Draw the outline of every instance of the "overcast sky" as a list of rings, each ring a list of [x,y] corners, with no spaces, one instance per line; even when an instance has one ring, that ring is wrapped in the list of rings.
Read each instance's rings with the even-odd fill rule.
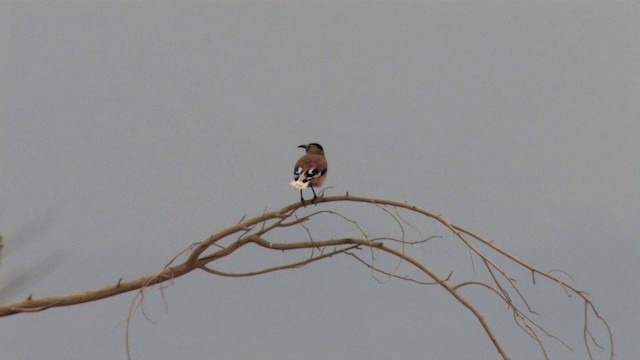
[[[298,193],[289,186],[293,163],[303,152],[297,145],[316,141],[324,146],[329,161],[328,194],[349,193],[412,202],[490,238],[519,257],[544,269],[560,268],[572,274],[578,287],[586,291],[612,327],[618,359],[639,358],[640,238],[640,10],[639,2],[171,2],[0,2],[0,230],[6,242],[0,265],[0,302],[88,290],[156,271],[186,246],[239,220],[298,200]],[[380,285],[366,268],[345,255],[296,270],[245,279],[228,279],[200,273],[186,275],[164,291],[167,309],[157,288],[146,291],[145,308],[153,323],[136,312],[130,337],[133,359],[496,359],[497,353],[471,314],[436,286],[426,287],[395,280]],[[4,359],[124,359],[125,320],[134,293],[96,302],[0,319],[0,356]],[[581,304],[550,284],[530,287],[526,273],[522,284],[541,299],[536,308],[550,328],[563,334],[575,352],[547,340],[549,355],[555,359],[583,359]],[[479,306],[514,359],[542,359],[535,345],[512,324],[508,310],[480,291],[470,300]],[[428,250],[430,263],[443,273],[470,266],[468,252],[449,253],[448,238]],[[264,251],[255,251],[225,262],[232,269],[249,269],[264,262]],[[316,230],[328,237],[345,236],[331,223],[318,222]],[[363,214],[363,207],[326,204],[321,207]],[[422,231],[443,235],[442,230],[425,222]],[[593,330],[606,345],[602,327]]]

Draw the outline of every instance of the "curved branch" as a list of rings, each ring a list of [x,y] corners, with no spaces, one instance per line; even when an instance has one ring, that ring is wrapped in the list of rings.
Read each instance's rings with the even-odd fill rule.
[[[361,246],[357,245],[352,246],[330,252],[294,263],[286,264],[269,268],[250,272],[238,273],[233,273],[225,272],[209,268],[205,265],[202,265],[200,268],[205,271],[216,275],[228,277],[243,277],[254,276],[268,273],[286,269],[290,269],[299,268],[316,261],[331,257],[338,254],[345,253],[351,250],[357,249]]]
[[[235,224],[212,235],[204,241],[192,244],[176,256],[160,271],[131,280],[123,281],[90,291],[35,299],[30,296],[23,300],[0,305],[0,317],[25,312],[37,312],[54,307],[67,306],[101,299],[131,291],[139,291],[129,311],[134,312],[136,300],[142,301],[142,291],[147,287],[175,279],[197,269],[201,269],[215,275],[236,277],[260,275],[280,270],[296,268],[340,254],[347,254],[372,269],[372,274],[381,273],[391,277],[426,284],[439,285],[474,315],[502,358],[508,358],[484,317],[458,290],[468,285],[481,285],[490,290],[506,303],[513,312],[514,321],[520,328],[537,342],[545,359],[547,355],[540,336],[543,332],[570,348],[567,344],[544,329],[525,314],[512,298],[519,299],[529,313],[535,313],[513,278],[500,266],[505,259],[531,272],[534,286],[536,274],[560,285],[569,295],[573,293],[579,296],[584,302],[583,338],[589,357],[593,358],[591,346],[600,347],[588,326],[590,311],[604,325],[608,333],[610,348],[610,357],[613,358],[613,336],[609,325],[599,313],[584,291],[554,275],[556,271],[569,277],[575,283],[568,273],[557,270],[543,271],[518,258],[492,242],[458,225],[451,223],[440,215],[405,202],[349,195],[324,197],[291,204],[275,211],[266,211],[260,215],[250,218],[243,217]],[[466,281],[454,286],[448,283],[451,273],[444,279],[430,268],[407,253],[413,246],[425,243],[434,236],[424,237],[419,228],[408,222],[400,215],[399,208],[434,220],[448,229],[470,252],[472,262],[475,255],[482,259],[491,284],[475,281]],[[269,250],[288,251],[302,249],[311,249],[311,255],[303,260],[241,273],[231,273],[211,268],[209,264],[232,254],[237,250],[252,243]],[[332,202],[354,202],[374,205],[392,218],[399,227],[399,234],[395,237],[370,237],[358,221],[332,210],[319,210],[299,217],[296,213],[307,205],[319,205]],[[363,238],[344,237],[339,239],[315,240],[308,222],[321,214],[331,214],[331,221],[341,221],[351,224]],[[268,241],[263,237],[276,229],[290,228],[299,225],[307,234],[309,241],[284,243]],[[395,272],[402,262],[406,262],[432,279],[433,283],[421,282],[409,277],[398,276]],[[377,252],[386,253],[398,259],[398,263],[391,272],[381,268],[374,262]],[[349,251],[368,246],[372,260],[368,263]],[[407,239],[404,226],[409,226],[420,235],[420,240]],[[176,265],[170,266],[186,253],[186,260]],[[320,255],[314,255],[315,248],[321,250]],[[510,285],[502,287],[502,278]],[[335,249],[324,254],[324,249],[331,248]],[[500,256],[492,259],[488,254]]]

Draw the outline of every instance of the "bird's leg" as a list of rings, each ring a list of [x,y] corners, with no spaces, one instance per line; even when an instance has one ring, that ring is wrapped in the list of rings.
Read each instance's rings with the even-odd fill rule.
[[[304,201],[303,192],[304,191],[300,190],[300,199],[303,204],[304,204]]]
[[[314,196],[312,200],[312,203],[316,205],[317,205],[316,200],[318,198],[316,194],[313,186],[311,186],[312,191]]]

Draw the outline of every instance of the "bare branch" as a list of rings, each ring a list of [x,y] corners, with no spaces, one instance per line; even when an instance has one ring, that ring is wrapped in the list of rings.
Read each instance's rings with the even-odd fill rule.
[[[605,326],[608,336],[608,348],[613,359],[613,335],[607,322],[598,312],[585,291],[578,289],[575,281],[567,272],[555,269],[544,271],[527,263],[488,240],[458,225],[451,223],[440,215],[405,202],[347,195],[322,197],[288,205],[276,211],[265,211],[258,216],[248,218],[244,216],[235,224],[212,235],[204,241],[193,243],[176,255],[158,272],[130,280],[120,279],[114,284],[93,290],[73,294],[36,298],[29,297],[23,300],[0,305],[0,317],[19,313],[38,312],[54,307],[67,306],[93,301],[137,290],[130,307],[126,327],[126,350],[129,357],[129,326],[133,315],[138,308],[148,319],[143,306],[144,290],[156,284],[168,284],[191,271],[200,269],[217,276],[238,277],[254,276],[297,268],[342,254],[346,255],[369,268],[374,279],[380,281],[376,276],[382,274],[391,279],[405,280],[420,285],[436,285],[448,293],[474,316],[502,359],[508,359],[507,354],[483,315],[460,291],[472,285],[483,287],[495,295],[511,310],[514,324],[537,344],[544,358],[549,358],[543,342],[549,338],[559,342],[571,350],[570,346],[528,315],[536,313],[514,276],[505,270],[507,264],[518,266],[531,274],[532,286],[536,286],[536,276],[556,283],[570,296],[574,294],[583,301],[583,341],[590,359],[595,348],[603,348],[590,328],[589,320],[594,319]],[[401,216],[400,209],[434,221],[448,229],[460,245],[467,248],[472,258],[478,256],[484,265],[479,274],[482,280],[466,279],[456,285],[450,283],[453,270],[445,278],[410,254],[415,249],[424,249],[426,243],[437,236],[425,237],[418,226],[410,223]],[[294,252],[298,250],[310,250],[310,256],[301,260],[292,260],[281,264],[243,272],[231,272],[213,268],[212,263],[233,254],[245,246],[284,252]],[[332,202],[347,202],[374,205],[397,224],[397,235],[373,237],[366,233],[365,220],[329,209],[321,209],[300,215],[306,205],[322,206]],[[348,224],[358,232],[358,238],[343,234],[331,239],[314,239],[313,230],[320,219],[326,221],[319,226],[331,227],[337,223]],[[299,227],[307,233],[306,241],[289,242],[269,240],[279,230]],[[417,280],[421,276],[396,274],[403,263],[427,277],[431,281]],[[353,250],[369,248],[369,259],[356,255]],[[376,258],[392,260],[391,266],[383,266],[384,262]],[[555,274],[570,278],[570,284]],[[165,286],[161,285],[160,290],[163,301]],[[414,231],[405,232],[406,225]],[[187,259],[177,264],[181,257]]]

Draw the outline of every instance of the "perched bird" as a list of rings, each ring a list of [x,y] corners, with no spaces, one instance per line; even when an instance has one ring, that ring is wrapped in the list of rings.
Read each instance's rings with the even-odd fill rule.
[[[304,202],[302,190],[310,186],[314,195],[314,199],[317,198],[314,187],[320,187],[323,183],[326,177],[328,168],[323,147],[317,143],[310,143],[310,144],[297,146],[305,149],[306,153],[296,163],[294,167],[294,180],[289,184],[300,191],[301,202]]]

